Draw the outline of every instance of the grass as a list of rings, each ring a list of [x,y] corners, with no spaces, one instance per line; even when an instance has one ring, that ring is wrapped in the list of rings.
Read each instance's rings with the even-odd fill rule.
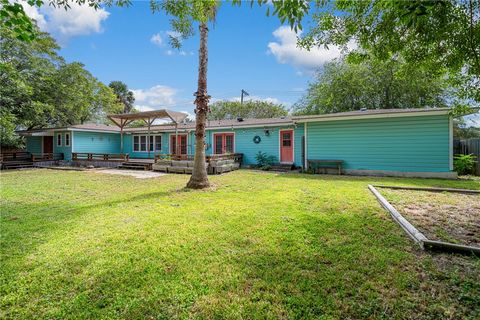
[[[379,205],[365,186],[370,183],[422,186],[438,186],[480,189],[480,181],[454,181],[293,175],[240,171],[210,178],[216,187],[208,191],[187,191],[183,189],[188,177],[183,175],[170,175],[147,180],[89,172],[33,170],[1,173],[1,308],[0,319],[101,319],[242,318],[353,319],[368,318],[401,319],[474,319],[480,315],[480,259],[442,254],[431,255],[419,251]]]

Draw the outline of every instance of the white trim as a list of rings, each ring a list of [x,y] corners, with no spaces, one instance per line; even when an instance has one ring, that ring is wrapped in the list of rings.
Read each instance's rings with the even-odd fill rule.
[[[453,125],[453,117],[449,117],[449,168],[452,172],[454,170],[453,165]]]
[[[279,163],[284,164],[293,164],[295,160],[295,138],[294,140],[295,135],[295,131],[296,130],[287,128],[288,129],[279,129],[278,137],[279,145]],[[281,155],[282,141],[281,132],[284,131],[291,131],[292,133],[291,141],[292,143],[292,162],[282,162],[281,159]]]
[[[74,145],[73,140],[74,142],[73,136],[74,138],[74,133],[75,132],[71,131],[71,153],[75,152],[74,151],[74,147],[73,147]]]
[[[234,131],[226,131],[222,132],[212,132],[212,155],[213,155],[217,154],[215,152],[216,147],[215,144],[215,140],[214,138],[216,134],[233,134],[234,141],[233,142],[233,153],[236,153],[236,132]]]
[[[295,121],[300,123],[313,122],[333,121],[344,120],[370,119],[385,118],[409,117],[416,116],[425,116],[444,115],[448,115],[448,110],[429,110],[427,111],[406,112],[390,113],[376,114],[354,115],[350,116],[334,115],[328,116],[324,115],[303,117],[301,116],[291,118]]]
[[[71,136],[70,132],[65,132],[64,135],[65,139],[64,146],[67,147],[71,147]],[[67,142],[67,134],[68,136],[68,145]]]
[[[163,143],[162,134],[152,134],[152,132],[149,136],[148,134],[132,134],[131,142],[131,149],[132,153],[148,153],[149,151],[150,143],[148,137],[154,137],[153,140],[153,148],[150,152],[151,153],[161,152],[163,149]],[[141,136],[145,136],[146,138],[146,149],[145,151],[141,150],[135,151],[134,148],[134,144],[135,146],[134,140],[135,136],[139,136],[139,147],[140,149],[141,141]],[[161,147],[160,151],[155,149],[156,143],[156,136],[160,136],[162,141],[161,142]]]
[[[57,133],[55,136],[56,142],[55,140],[55,145],[58,147],[62,147],[63,145],[63,134],[61,133]],[[58,142],[58,138],[60,135],[60,145]]]
[[[308,163],[307,159],[308,159],[307,147],[308,143],[307,134],[307,123],[305,123],[304,126],[304,167],[306,171],[308,168]]]

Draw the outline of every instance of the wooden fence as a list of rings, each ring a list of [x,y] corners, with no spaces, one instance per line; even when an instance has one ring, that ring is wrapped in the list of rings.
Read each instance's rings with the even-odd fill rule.
[[[461,154],[472,154],[476,156],[476,161],[477,159],[475,174],[480,177],[480,138],[475,138],[477,139],[470,139],[454,140],[454,155]]]

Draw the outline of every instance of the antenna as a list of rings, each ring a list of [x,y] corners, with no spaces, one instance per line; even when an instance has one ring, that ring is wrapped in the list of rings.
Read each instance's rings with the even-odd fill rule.
[[[247,92],[243,89],[241,91],[241,104],[243,104],[243,100],[244,96],[249,96],[249,93]]]

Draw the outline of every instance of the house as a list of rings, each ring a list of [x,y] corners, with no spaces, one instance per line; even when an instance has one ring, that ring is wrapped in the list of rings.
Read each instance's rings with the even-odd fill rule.
[[[308,116],[292,116],[280,118],[258,119],[211,120],[207,122],[206,134],[206,154],[243,153],[243,165],[252,165],[256,163],[255,156],[259,151],[275,156],[279,163],[290,164],[307,169],[309,159],[342,159],[344,172],[348,174],[435,177],[451,178],[457,176],[453,171],[453,138],[452,119],[447,109],[381,109]],[[57,128],[23,131],[18,133],[26,137],[26,150],[32,153],[62,153],[65,160],[71,161],[74,153],[128,154],[131,159],[153,159],[156,154],[173,154],[190,155],[194,153],[195,135],[195,123],[188,122],[154,125],[150,122],[150,127],[121,127],[110,125],[86,124]]]

